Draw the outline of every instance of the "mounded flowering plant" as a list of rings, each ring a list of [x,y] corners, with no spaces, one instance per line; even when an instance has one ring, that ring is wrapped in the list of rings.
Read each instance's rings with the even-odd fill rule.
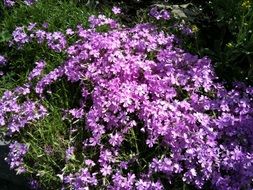
[[[253,165],[253,88],[246,86],[242,83],[235,83],[232,90],[227,90],[224,85],[218,81],[211,64],[211,60],[206,57],[200,58],[180,48],[179,40],[172,34],[161,31],[155,26],[147,23],[128,28],[103,15],[89,17],[90,27],[86,29],[79,25],[76,30],[68,29],[65,34],[56,32],[49,34],[45,31],[34,28],[26,32],[21,28],[16,28],[11,44],[21,48],[27,43],[34,40],[40,43],[46,43],[48,47],[57,52],[62,51],[67,54],[67,59],[60,65],[48,73],[43,72],[46,62],[42,60],[37,62],[35,67],[28,76],[27,83],[11,91],[5,92],[0,102],[0,120],[1,127],[6,128],[7,135],[13,139],[22,139],[21,142],[13,141],[7,160],[11,167],[19,173],[26,173],[32,175],[35,179],[30,183],[34,188],[51,189],[72,189],[76,190],[91,189],[109,189],[126,190],[130,189],[147,190],[154,190],[174,188],[181,183],[188,184],[198,189],[217,189],[221,190],[252,189]],[[31,134],[36,133],[38,128],[47,128],[46,121],[55,122],[52,104],[48,103],[49,97],[57,95],[61,89],[57,83],[62,82],[71,86],[78,86],[75,90],[70,92],[69,99],[73,98],[72,94],[76,91],[79,95],[75,96],[77,102],[74,107],[58,108],[62,124],[67,129],[58,135],[61,145],[57,149],[54,142],[45,145],[40,139],[31,138]],[[156,19],[170,19],[170,15],[164,11],[153,10]],[[77,39],[73,44],[67,45],[65,38],[73,35]],[[53,176],[48,182],[43,181],[47,175]],[[51,136],[55,134],[38,134],[38,137]],[[45,166],[52,164],[51,170],[44,170]],[[39,147],[40,151],[33,150],[35,145]],[[44,162],[38,164],[38,160],[45,158]],[[29,151],[33,152],[36,156],[29,154]],[[32,143],[26,139],[33,139]],[[119,13],[115,8],[114,12]]]

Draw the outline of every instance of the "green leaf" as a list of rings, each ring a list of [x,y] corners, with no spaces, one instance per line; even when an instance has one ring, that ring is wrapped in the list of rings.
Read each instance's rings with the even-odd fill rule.
[[[6,31],[2,31],[0,34],[0,42],[8,42],[11,38],[11,34],[10,34]]]

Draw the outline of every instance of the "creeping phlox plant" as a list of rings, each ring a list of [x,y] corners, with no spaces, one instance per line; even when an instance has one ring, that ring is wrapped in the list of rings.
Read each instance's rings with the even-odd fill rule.
[[[34,40],[40,43],[46,43],[48,47],[57,52],[64,51],[68,56],[67,60],[58,67],[46,74],[41,74],[46,63],[42,60],[38,61],[33,71],[29,74],[27,84],[14,90],[5,92],[0,102],[0,125],[5,127],[9,136],[14,136],[26,128],[33,127],[38,121],[51,115],[42,101],[46,99],[49,87],[64,77],[71,83],[78,83],[81,89],[80,106],[64,111],[62,120],[66,123],[70,122],[72,129],[70,134],[73,138],[82,133],[82,139],[70,141],[70,145],[65,151],[64,164],[59,166],[63,169],[54,174],[60,178],[62,186],[57,188],[78,190],[89,189],[114,189],[123,190],[136,189],[140,190],[163,189],[179,181],[190,184],[200,189],[205,187],[222,190],[251,189],[253,176],[253,88],[237,82],[232,90],[227,90],[222,83],[218,82],[210,60],[206,57],[200,58],[181,49],[175,36],[159,30],[151,24],[138,24],[131,28],[124,27],[115,21],[102,15],[89,17],[90,28],[86,29],[79,25],[76,30],[68,29],[67,35],[59,32],[50,33],[35,27],[29,30],[25,27],[18,27],[13,33],[11,45],[21,47]],[[10,145],[10,152],[7,160],[12,168],[19,173],[26,172],[27,163],[22,160],[29,151],[29,146],[15,142]],[[67,45],[66,36],[74,36],[78,39],[71,45]],[[100,27],[107,25],[107,31],[100,33]],[[161,12],[165,18],[169,18],[168,14]],[[161,19],[156,11],[154,16]],[[38,94],[31,97],[31,93]]]

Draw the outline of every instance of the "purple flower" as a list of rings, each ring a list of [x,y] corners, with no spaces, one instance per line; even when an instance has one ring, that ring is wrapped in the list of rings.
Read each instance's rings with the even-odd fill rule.
[[[30,73],[28,77],[28,80],[31,80],[41,75],[41,73],[43,70],[46,64],[45,61],[41,60],[42,61],[39,61],[35,63],[36,65],[36,66]]]
[[[88,159],[84,161],[86,162],[85,163],[88,167],[92,167],[96,165],[97,164],[93,163],[95,162],[89,159]]]
[[[171,16],[170,15],[168,11],[164,10],[162,10],[161,13],[163,19],[165,20],[169,20]]]
[[[22,47],[22,46],[30,41],[30,39],[26,32],[25,33],[24,27],[15,27],[17,28],[13,31],[12,36],[13,39],[10,41],[10,45],[17,45],[19,48]]]
[[[159,13],[157,7],[153,7],[150,11],[150,15],[153,17],[158,18],[156,19],[160,19]]]
[[[9,164],[11,169],[13,169],[19,174],[26,172],[26,169],[24,167],[23,159],[25,155],[28,151],[28,146],[24,144],[19,143],[16,141],[15,141],[9,145],[10,152],[9,153],[6,159],[5,159],[8,163]]]
[[[5,57],[1,55],[0,56],[0,66],[6,65],[7,61]]]
[[[64,72],[65,71],[61,68],[57,68],[55,69],[43,77],[37,84],[35,88],[36,93],[41,94],[42,94],[44,89],[45,89],[45,87],[49,85],[58,79],[62,76],[63,76]]]
[[[151,8],[149,13],[151,17],[152,15],[152,17],[156,18],[156,20],[164,19],[165,20],[169,20],[170,18],[170,16],[169,12],[163,9],[162,10],[158,10],[158,9],[157,7],[153,7],[152,10]]]
[[[41,187],[40,186],[37,180],[32,179],[32,180],[29,181],[29,185],[31,189],[37,190]]]
[[[112,9],[112,12],[116,15],[121,13],[121,9],[118,7],[114,6]]]
[[[99,161],[100,165],[102,165],[102,166],[113,161],[113,156],[112,152],[108,150],[103,150],[105,151],[101,151]]]
[[[119,27],[118,23],[115,20],[108,18],[104,15],[98,15],[97,17],[93,15],[89,17],[88,21],[90,22],[90,26],[91,28],[95,28],[99,26],[106,25],[110,26],[110,28],[114,29]]]
[[[170,16],[169,12],[163,9],[164,10],[158,10],[158,9],[157,7],[153,7],[150,11],[150,15],[158,20],[162,19],[167,20],[169,20],[171,16]]]
[[[74,153],[75,147],[70,147],[66,150],[65,157],[66,162],[73,158],[74,157]]]
[[[47,44],[49,48],[57,52],[61,52],[62,51],[66,48],[67,44],[67,41],[63,33],[59,32],[54,32],[52,33],[48,33],[46,34]]]
[[[4,5],[7,7],[13,7],[15,5],[17,1],[15,0],[4,0]],[[29,6],[36,2],[38,0],[23,0],[23,3]]]
[[[112,133],[110,136],[110,138],[109,143],[113,146],[117,146],[121,144],[123,140],[123,138],[121,134],[117,133],[113,135]]]
[[[77,172],[78,173],[67,175],[69,176],[64,176],[64,183],[69,185],[72,188],[77,190],[81,190],[90,186],[96,186],[98,182],[96,178],[96,174],[94,172],[93,174],[89,172],[87,168],[82,168],[82,169]]]
[[[42,43],[46,40],[46,36],[47,34],[45,31],[41,30],[36,30],[35,33],[35,37],[38,43]]]
[[[69,35],[73,35],[75,32],[70,28],[69,27],[66,31],[66,34]]]
[[[7,135],[12,135],[17,132],[18,132],[27,125],[39,119],[40,119],[44,118],[47,114],[47,110],[40,104],[36,102],[34,102],[28,99],[26,101],[20,102],[17,101],[19,97],[21,97],[26,96],[30,94],[30,88],[29,84],[25,84],[25,85],[17,87],[17,88],[12,91],[14,92],[8,91],[6,91],[0,100],[0,110],[1,108],[0,117],[0,121],[1,126],[6,125],[8,131]]]
[[[128,162],[124,161],[123,160],[120,164],[120,168],[125,169],[127,169],[128,165]]]
[[[84,115],[84,110],[81,108],[77,109],[72,109],[68,111],[72,116],[73,117],[77,119],[81,119]]]
[[[14,0],[4,0],[4,5],[7,7],[11,7],[15,5],[16,1]]]
[[[36,27],[37,23],[30,23],[27,28],[29,32],[30,31],[31,31]]]
[[[101,169],[101,174],[104,176],[110,175],[112,172],[112,167],[109,165],[104,165]]]
[[[112,177],[113,184],[111,188],[109,189],[134,189],[134,185],[136,177],[134,174],[128,173],[127,176],[123,176],[120,172],[116,172]]]
[[[42,25],[43,28],[46,29],[48,28],[48,22],[44,22]]]

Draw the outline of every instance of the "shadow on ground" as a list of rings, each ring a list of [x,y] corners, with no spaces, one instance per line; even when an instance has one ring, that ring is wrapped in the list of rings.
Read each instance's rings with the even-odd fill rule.
[[[4,159],[7,156],[8,152],[8,145],[5,145],[4,142],[0,142],[0,190],[29,190],[24,178],[21,176],[19,176],[15,175],[15,172],[9,170],[9,169],[8,165]]]

